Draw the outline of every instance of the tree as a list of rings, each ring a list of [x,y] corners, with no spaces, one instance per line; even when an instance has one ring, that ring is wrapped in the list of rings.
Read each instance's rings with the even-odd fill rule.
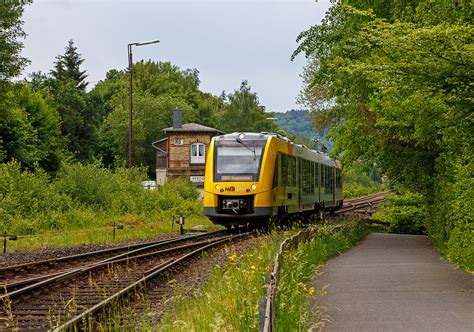
[[[63,158],[60,131],[59,118],[55,110],[50,107],[46,99],[41,93],[32,91],[29,85],[25,84],[18,84],[11,87],[0,103],[0,161],[7,162],[15,159],[19,161],[23,167],[33,169],[39,166],[49,172],[55,172],[59,167],[60,162]]]
[[[27,59],[21,56],[21,51],[23,47],[23,43],[20,40],[26,36],[23,30],[21,18],[25,5],[30,3],[30,1],[5,1],[0,7],[0,61],[0,82],[6,82],[20,74],[21,69],[28,63]],[[0,91],[1,94],[5,91]]]
[[[331,125],[335,151],[348,163],[363,160],[377,164],[401,189],[422,193],[431,212],[426,224],[431,237],[439,247],[461,264],[468,264],[468,243],[472,243],[474,231],[461,207],[455,213],[450,209],[474,194],[472,188],[468,196],[463,188],[470,188],[467,174],[474,169],[472,158],[473,145],[472,92],[472,78],[474,70],[472,15],[472,3],[468,1],[412,1],[406,0],[362,1],[354,0],[335,2],[322,22],[299,35],[300,44],[295,54],[303,51],[310,61],[305,74],[304,97],[312,107],[320,124]]]
[[[270,131],[274,125],[277,130],[277,125],[272,123],[271,120],[267,120],[267,117],[272,117],[275,113],[267,113],[264,106],[260,105],[257,93],[251,91],[251,87],[248,83],[248,81],[243,81],[238,90],[236,90],[231,94],[225,96],[227,103],[226,107],[220,115],[218,122],[219,129],[228,132],[240,131],[243,132],[253,132]]]
[[[77,87],[74,81],[70,81],[65,84],[60,84],[56,86],[54,94],[54,103],[58,111],[61,118],[61,131],[62,135],[66,141],[66,147],[70,154],[77,160],[83,162],[90,162],[94,160],[98,142],[98,130],[100,123],[100,117],[97,113],[91,98],[87,93]]]
[[[68,46],[66,46],[64,55],[60,55],[56,57],[56,61],[54,63],[54,67],[51,71],[52,76],[57,80],[62,82],[65,84],[70,81],[75,82],[77,88],[85,91],[88,84],[85,80],[87,78],[86,71],[81,71],[80,67],[84,60],[81,56],[77,51],[77,47],[75,47],[72,38],[68,42]]]
[[[151,143],[165,136],[162,129],[172,126],[172,112],[177,106],[183,110],[183,121],[188,122],[196,122],[212,127],[216,126],[217,116],[225,106],[223,101],[217,97],[199,91],[199,72],[195,69],[182,70],[177,66],[167,62],[140,61],[134,65],[133,94],[134,101],[133,120],[133,159],[135,165],[145,165],[154,171],[155,153]],[[128,71],[123,71],[112,70],[107,73],[105,80],[98,83],[90,93],[102,99],[105,104],[105,120],[100,131],[100,144],[101,158],[105,165],[114,166],[123,166],[127,156],[128,104]]]
[[[88,83],[85,80],[87,76],[85,71],[81,71],[80,66],[84,61],[74,45],[73,40],[69,40],[68,45],[65,49],[65,53],[56,57],[56,61],[49,77],[41,73],[35,73],[31,76],[33,87],[48,90],[53,100],[61,119],[61,133],[64,138],[66,148],[71,156],[75,159],[82,162],[90,162],[94,160],[96,152],[98,148],[98,133],[99,127],[104,117],[104,109],[102,101],[99,96],[92,94],[88,94],[85,90]]]

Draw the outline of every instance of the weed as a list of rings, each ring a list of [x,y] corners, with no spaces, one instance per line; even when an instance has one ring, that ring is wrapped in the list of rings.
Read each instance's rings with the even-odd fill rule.
[[[8,328],[13,327],[14,322],[14,318],[10,299],[7,292],[7,288],[5,286],[4,288],[4,293],[8,295],[7,296],[3,298],[3,308],[7,318],[6,327]]]

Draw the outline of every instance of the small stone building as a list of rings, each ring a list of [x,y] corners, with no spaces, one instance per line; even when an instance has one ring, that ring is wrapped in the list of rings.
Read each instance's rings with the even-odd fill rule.
[[[204,182],[205,164],[207,153],[212,137],[222,134],[224,133],[214,128],[213,128],[194,123],[182,124],[182,111],[178,109],[173,112],[173,127],[163,129],[167,137],[161,140],[152,143],[156,150],[156,180],[158,185],[164,183],[167,178],[189,177],[189,179],[199,187],[203,187]]]

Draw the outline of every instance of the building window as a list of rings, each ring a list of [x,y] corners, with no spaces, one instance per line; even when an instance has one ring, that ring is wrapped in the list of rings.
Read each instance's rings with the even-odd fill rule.
[[[201,143],[195,143],[191,145],[191,163],[194,164],[204,164],[205,162],[205,145]]]

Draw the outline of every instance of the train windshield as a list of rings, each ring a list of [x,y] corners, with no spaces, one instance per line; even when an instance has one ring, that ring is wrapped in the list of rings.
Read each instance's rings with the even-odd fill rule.
[[[216,141],[216,150],[215,181],[234,181],[238,182],[253,181],[258,181],[262,158],[263,152],[265,147],[266,141],[262,140],[247,140],[243,141]]]

